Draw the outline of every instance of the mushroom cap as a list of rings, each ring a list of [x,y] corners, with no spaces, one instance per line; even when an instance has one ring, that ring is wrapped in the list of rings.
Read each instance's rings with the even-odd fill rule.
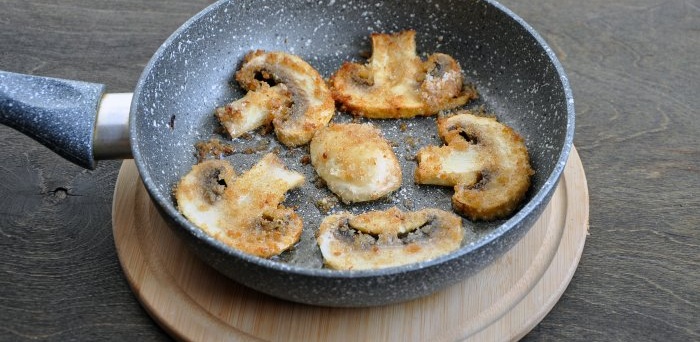
[[[236,74],[236,79],[243,88],[249,91],[255,91],[265,87],[269,82],[275,84],[284,84],[291,95],[291,106],[288,110],[276,112],[272,120],[276,135],[281,142],[287,146],[293,147],[308,143],[316,130],[328,124],[335,112],[335,105],[329,89],[325,82],[316,69],[296,55],[283,52],[269,52],[257,50],[247,54],[241,67]]]
[[[301,185],[305,180],[301,174],[288,170],[277,156],[271,153],[265,156],[248,171],[236,177],[232,167],[229,162],[222,160],[208,160],[193,166],[192,170],[180,180],[174,191],[178,209],[187,219],[213,237],[241,251],[262,257],[269,257],[279,254],[293,245],[299,240],[303,225],[301,218],[292,210],[281,205],[287,191]]]
[[[399,188],[402,181],[402,172],[397,158],[388,142],[383,138],[379,129],[370,124],[332,124],[317,131],[310,144],[310,156],[311,162],[319,176],[324,180],[330,190],[346,203],[361,202],[375,200],[385,196]]]
[[[469,100],[478,96],[472,87],[464,87],[462,71],[458,63],[447,54],[433,54],[424,62],[416,55],[415,30],[407,30],[394,34],[372,34],[372,55],[367,64],[345,62],[329,80],[334,99],[346,110],[356,115],[371,118],[410,118],[420,115],[427,116],[436,114],[441,110],[454,108],[465,104]]]
[[[415,175],[415,183],[454,186],[455,192],[452,199],[454,209],[472,220],[492,220],[507,217],[517,208],[525,196],[530,186],[530,178],[534,172],[530,165],[528,153],[523,138],[511,128],[499,122],[493,117],[476,116],[467,111],[459,111],[456,115],[438,119],[438,132],[446,145],[440,147],[430,146],[421,149],[417,155],[418,165]]]
[[[459,248],[463,239],[464,231],[461,218],[455,214],[437,209],[429,208],[414,212],[403,212],[394,207],[384,211],[374,211],[355,216],[347,212],[330,215],[323,220],[317,234],[317,241],[326,264],[329,268],[347,270],[376,269],[403,265],[433,259],[451,252]]]

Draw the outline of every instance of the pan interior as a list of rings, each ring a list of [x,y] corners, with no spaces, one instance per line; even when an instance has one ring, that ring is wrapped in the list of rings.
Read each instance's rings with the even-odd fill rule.
[[[525,139],[536,174],[527,200],[534,198],[551,182],[550,175],[557,170],[571,133],[565,90],[560,74],[547,51],[529,31],[510,16],[489,2],[477,1],[324,1],[225,1],[216,3],[189,21],[169,38],[155,55],[143,73],[134,97],[131,127],[133,151],[142,177],[152,196],[168,214],[181,220],[172,198],[173,185],[196,163],[194,143],[214,137],[228,141],[227,137],[218,133],[213,109],[245,95],[235,83],[234,75],[246,53],[255,49],[286,51],[300,56],[327,78],[345,61],[364,61],[370,50],[369,34],[373,32],[395,32],[406,29],[415,29],[419,55],[424,57],[435,52],[449,53],[460,63],[468,81],[476,85],[481,97],[464,108],[483,107],[520,133]],[[308,180],[303,187],[290,193],[284,205],[297,207],[306,224],[301,241],[295,248],[277,258],[281,262],[314,269],[322,267],[320,253],[315,245],[314,232],[325,215],[314,203],[333,195],[327,189],[317,187],[313,182],[317,177],[311,166],[300,162],[308,152],[308,147],[289,149],[278,143],[273,134],[264,135],[256,133],[249,139],[238,139],[231,141],[238,152],[228,158],[239,173],[248,169],[266,152],[277,150],[289,168],[304,173]],[[404,210],[415,210],[430,206],[451,211],[452,189],[417,185],[413,183],[414,157],[418,149],[429,144],[440,145],[434,118],[419,118],[407,120],[371,120],[395,146],[395,151],[402,165],[404,177],[401,189],[386,199],[367,204],[335,206],[332,211],[347,210],[357,213],[396,206]],[[505,221],[475,223],[464,219],[468,235],[463,250],[477,245]],[[353,120],[348,113],[337,112],[334,121],[341,122]],[[239,153],[249,148],[261,150],[253,154]]]

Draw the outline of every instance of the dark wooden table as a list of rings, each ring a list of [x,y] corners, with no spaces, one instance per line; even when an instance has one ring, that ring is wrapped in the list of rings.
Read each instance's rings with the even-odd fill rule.
[[[605,1],[543,0],[527,1],[503,0],[504,4],[520,15],[545,37],[566,68],[575,94],[577,111],[576,144],[584,165],[590,190],[590,232],[577,273],[559,303],[524,340],[533,341],[700,341],[700,107],[700,2],[696,0],[639,0]],[[95,171],[83,171],[10,128],[0,127],[0,341],[41,340],[166,340],[170,339],[143,310],[129,288],[118,262],[111,230],[111,207],[113,190],[120,162],[101,162]],[[110,92],[131,92],[143,68],[155,50],[173,30],[212,1],[74,0],[52,1],[0,0],[0,70],[106,83]]]

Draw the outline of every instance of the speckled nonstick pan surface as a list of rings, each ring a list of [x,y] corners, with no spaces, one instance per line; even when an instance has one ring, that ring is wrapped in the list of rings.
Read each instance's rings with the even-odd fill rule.
[[[187,22],[166,41],[148,64],[134,93],[130,126],[133,154],[145,185],[164,216],[206,262],[240,283],[281,298],[315,305],[352,306],[380,305],[420,297],[455,283],[478,271],[513,245],[535,221],[547,203],[560,176],[572,144],[574,117],[573,101],[566,77],[553,53],[530,27],[502,6],[490,1],[323,1],[225,1],[214,4]],[[418,51],[424,57],[435,52],[448,53],[460,62],[468,81],[476,85],[481,97],[464,108],[483,107],[520,133],[525,139],[536,174],[525,204],[511,219],[487,223],[474,223],[464,218],[467,239],[457,252],[428,262],[374,271],[336,271],[323,268],[321,256],[314,239],[314,232],[325,215],[314,203],[332,195],[325,187],[316,187],[314,180],[318,178],[311,165],[304,165],[301,160],[308,152],[308,147],[289,149],[278,143],[273,134],[254,133],[251,138],[231,141],[238,152],[228,157],[238,172],[246,171],[265,153],[276,150],[289,168],[303,173],[308,180],[304,186],[289,193],[284,205],[297,207],[305,225],[301,240],[292,250],[270,260],[250,256],[234,250],[207,236],[178,213],[172,195],[173,186],[196,162],[194,143],[214,137],[226,140],[218,131],[213,109],[245,95],[233,79],[245,53],[253,49],[280,50],[299,55],[327,78],[346,60],[363,62],[371,49],[368,35],[372,32],[396,32],[405,29],[415,29]],[[414,185],[415,153],[428,144],[440,145],[434,117],[400,120],[371,120],[393,144],[403,170],[403,186],[388,198],[367,204],[335,206],[332,211],[347,210],[357,213],[396,206],[404,210],[415,210],[430,206],[451,211],[452,188]],[[337,111],[334,122],[352,121],[351,115]],[[241,153],[250,148],[260,151],[253,154]]]

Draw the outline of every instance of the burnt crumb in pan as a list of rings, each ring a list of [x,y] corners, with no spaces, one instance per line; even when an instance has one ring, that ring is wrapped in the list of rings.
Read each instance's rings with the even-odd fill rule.
[[[235,152],[235,148],[230,144],[222,141],[221,139],[212,138],[206,141],[200,141],[195,144],[196,155],[198,164],[208,159],[221,159],[227,156],[231,155]]]

